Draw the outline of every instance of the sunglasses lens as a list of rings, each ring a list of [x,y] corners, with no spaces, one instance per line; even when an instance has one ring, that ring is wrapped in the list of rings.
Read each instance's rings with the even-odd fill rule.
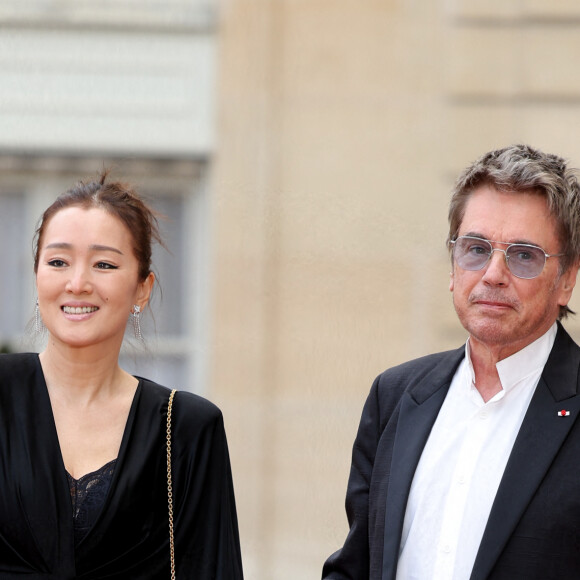
[[[521,278],[530,279],[536,277],[542,272],[546,260],[544,252],[539,248],[532,246],[514,244],[508,247],[507,254],[508,267],[514,275]]]
[[[454,248],[454,257],[457,263],[462,269],[475,271],[483,268],[489,259],[492,252],[492,247],[490,243],[485,240],[467,237],[460,237],[455,241]]]

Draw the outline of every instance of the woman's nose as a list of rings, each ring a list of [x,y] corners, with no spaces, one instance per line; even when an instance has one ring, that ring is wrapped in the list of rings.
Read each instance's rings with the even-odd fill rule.
[[[71,269],[70,276],[67,282],[66,291],[75,294],[89,293],[92,287],[87,270],[83,267],[76,267]]]

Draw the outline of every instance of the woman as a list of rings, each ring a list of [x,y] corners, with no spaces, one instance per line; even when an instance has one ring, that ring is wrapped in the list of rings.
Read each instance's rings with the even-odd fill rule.
[[[47,348],[40,354],[0,355],[0,578],[40,579],[172,579],[172,551],[177,579],[242,579],[242,569],[232,480],[222,417],[216,406],[193,394],[179,391],[172,399],[169,454],[167,442],[170,390],[145,379],[131,376],[119,367],[118,359],[128,319],[133,320],[136,336],[140,336],[139,317],[147,305],[156,278],[151,270],[151,245],[160,239],[154,214],[128,185],[107,181],[106,172],[98,182],[80,183],[59,197],[43,214],[35,238],[34,266],[38,296],[36,321],[48,330]],[[174,529],[174,542],[170,542],[170,519]],[[169,515],[169,495],[173,504],[173,515]]]

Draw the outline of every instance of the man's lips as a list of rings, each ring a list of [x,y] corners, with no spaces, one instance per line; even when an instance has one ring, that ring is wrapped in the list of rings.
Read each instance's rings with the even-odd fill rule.
[[[479,295],[475,294],[470,297],[469,302],[477,305],[490,308],[503,309],[517,309],[519,305],[518,301],[516,300],[503,297],[487,296]]]

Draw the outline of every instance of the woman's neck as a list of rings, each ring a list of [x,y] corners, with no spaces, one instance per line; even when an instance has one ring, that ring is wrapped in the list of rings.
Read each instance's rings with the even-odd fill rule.
[[[133,388],[137,381],[119,367],[117,354],[113,351],[103,352],[93,347],[72,349],[48,344],[46,349],[39,357],[49,392],[53,396],[63,396],[71,403],[75,400],[79,405],[88,404],[98,399],[114,397],[129,388]]]

